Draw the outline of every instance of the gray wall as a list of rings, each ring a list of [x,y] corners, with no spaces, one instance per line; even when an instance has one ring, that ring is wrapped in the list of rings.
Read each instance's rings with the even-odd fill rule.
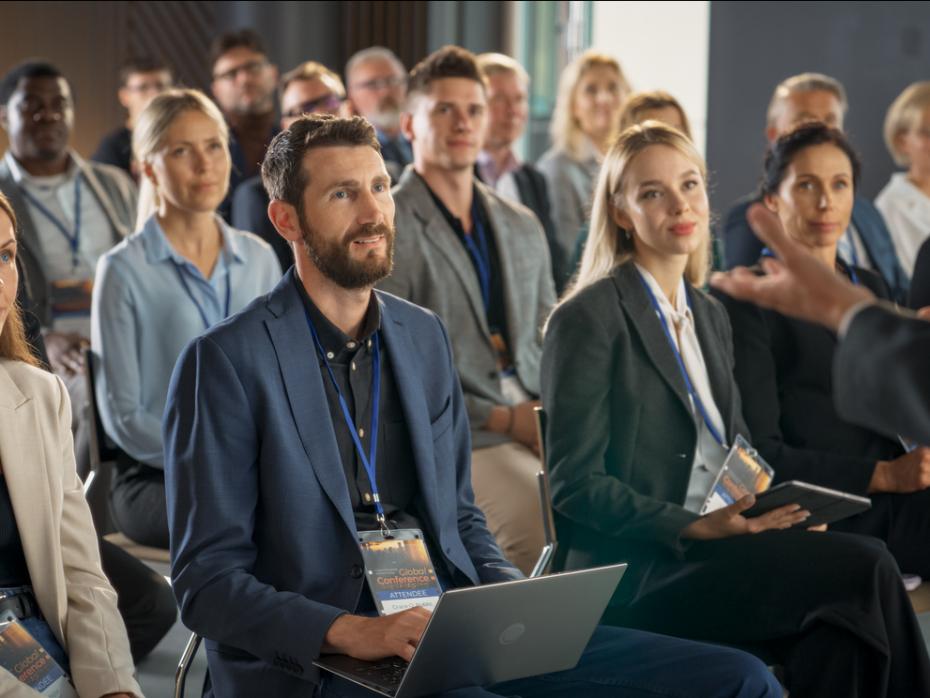
[[[823,72],[840,80],[849,92],[850,106],[845,126],[864,163],[864,175],[860,191],[871,199],[883,187],[894,167],[882,140],[881,129],[888,104],[912,81],[930,79],[930,3],[740,2],[711,2],[707,155],[712,174],[712,203],[722,216],[732,202],[756,187],[765,146],[764,130],[766,109],[773,87],[787,76],[806,71]]]

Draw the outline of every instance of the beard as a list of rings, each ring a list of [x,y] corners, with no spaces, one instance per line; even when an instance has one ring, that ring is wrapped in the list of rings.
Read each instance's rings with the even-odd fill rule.
[[[359,227],[344,236],[341,240],[333,241],[325,240],[322,235],[315,231],[301,214],[300,221],[303,247],[308,257],[324,276],[342,288],[353,290],[372,286],[389,275],[393,268],[395,228],[384,224],[367,224]],[[354,259],[350,252],[353,241],[371,237],[383,234],[387,248],[383,256],[377,250],[370,250],[362,260]]]
[[[368,120],[379,130],[391,132],[399,130],[401,109],[397,101],[389,97],[383,100],[379,103],[377,111],[369,115]]]

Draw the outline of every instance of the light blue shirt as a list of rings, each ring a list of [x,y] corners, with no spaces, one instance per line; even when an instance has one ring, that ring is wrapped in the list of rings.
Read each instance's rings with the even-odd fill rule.
[[[223,248],[209,279],[204,277],[198,268],[172,248],[155,216],[150,217],[142,229],[121,242],[99,260],[92,300],[91,343],[95,362],[97,404],[106,434],[131,457],[154,467],[163,468],[161,424],[170,378],[178,356],[188,343],[226,316],[226,297],[229,288],[229,314],[239,312],[255,298],[271,290],[283,275],[272,247],[254,235],[231,228],[217,216],[217,222],[223,237]]]

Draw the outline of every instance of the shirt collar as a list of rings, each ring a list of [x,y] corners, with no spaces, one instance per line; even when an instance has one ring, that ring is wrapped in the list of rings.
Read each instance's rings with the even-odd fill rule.
[[[478,152],[477,163],[482,179],[493,186],[504,176],[517,170],[521,167],[522,162],[511,149],[508,153],[508,158],[499,170],[492,156],[485,151]]]
[[[39,187],[46,186],[42,183],[43,177],[37,178],[31,175],[22,167],[13,154],[11,150],[7,150],[4,158],[14,182],[19,186],[27,185],[33,187]],[[73,151],[69,151],[69,160],[67,169],[61,178],[61,184],[73,181],[83,163],[78,154]]]
[[[375,332],[379,330],[381,325],[381,315],[380,304],[375,293],[372,291],[367,311],[358,339],[349,336],[333,324],[318,308],[307,293],[298,275],[293,273],[293,282],[304,305],[310,316],[323,347],[327,352],[327,358],[331,359],[335,358],[344,351],[353,352],[361,345],[370,345],[370,341]]]
[[[171,260],[178,264],[182,265],[190,262],[172,247],[154,213],[145,223],[139,234],[142,238],[148,262],[154,263]],[[214,216],[219,227],[223,240],[222,254],[225,261],[240,264],[245,262],[242,252],[240,242],[234,234],[232,230],[220,216]]]
[[[687,300],[686,289],[683,277],[680,281],[675,300],[675,306],[672,305],[651,273],[638,263],[633,263],[659,304],[660,308],[665,315],[670,317],[677,323],[683,320],[693,326],[693,316]]]

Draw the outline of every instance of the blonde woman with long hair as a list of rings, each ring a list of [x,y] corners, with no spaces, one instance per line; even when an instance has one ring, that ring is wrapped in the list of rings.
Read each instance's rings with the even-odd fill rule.
[[[551,316],[545,336],[542,370],[542,403],[549,416],[546,450],[565,566],[573,569],[619,561],[630,562],[630,569],[606,615],[607,622],[696,639],[755,647],[785,669],[785,683],[793,696],[867,696],[930,695],[930,666],[921,634],[894,561],[881,543],[862,536],[804,530],[807,512],[792,504],[757,517],[744,516],[752,496],[702,516],[701,507],[737,434],[749,439],[734,378],[730,323],[722,306],[700,289],[707,273],[710,219],[704,162],[690,141],[678,131],[654,120],[627,129],[607,154],[595,190],[590,238],[576,281]]]
[[[588,219],[592,188],[602,160],[617,133],[620,111],[631,88],[617,60],[609,55],[588,50],[565,68],[560,78],[556,105],[551,124],[550,133],[553,145],[540,159],[538,166],[546,178],[558,240],[566,259],[570,259],[578,236]]]
[[[280,266],[270,246],[253,235],[230,228],[215,212],[227,193],[231,167],[226,123],[215,104],[199,91],[174,89],[160,94],[141,112],[133,132],[134,155],[142,170],[138,231],[100,259],[92,304],[92,348],[97,369],[97,403],[106,432],[126,454],[119,464],[111,495],[111,508],[117,525],[128,537],[146,546],[169,547],[161,435],[161,419],[174,364],[184,346],[211,326],[243,308],[257,296],[270,290],[281,277]]]

